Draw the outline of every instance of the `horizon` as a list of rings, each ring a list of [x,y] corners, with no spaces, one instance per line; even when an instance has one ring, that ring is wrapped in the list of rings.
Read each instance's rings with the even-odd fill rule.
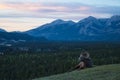
[[[102,1],[90,0],[83,1],[81,0],[77,1],[73,0],[66,1],[62,0],[58,1],[54,0],[36,0],[38,1],[30,0],[23,0],[19,1],[15,0],[8,1],[10,0],[1,0],[0,3],[0,19],[1,23],[0,24],[0,28],[4,29],[9,32],[14,31],[25,31],[36,28],[44,24],[49,23],[57,19],[61,19],[66,21],[71,20],[75,22],[77,22],[89,16],[92,16],[98,18],[108,18],[114,15],[120,15],[120,4],[119,6],[120,1],[116,0],[112,1],[113,0],[100,0]]]

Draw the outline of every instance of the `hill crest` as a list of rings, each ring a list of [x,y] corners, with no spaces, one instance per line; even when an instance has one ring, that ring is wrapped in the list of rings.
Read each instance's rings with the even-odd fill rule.
[[[85,69],[80,71],[75,71],[62,74],[55,75],[47,77],[46,77],[35,79],[32,80],[119,80],[120,78],[120,64],[113,64],[111,65],[97,66],[97,67]]]

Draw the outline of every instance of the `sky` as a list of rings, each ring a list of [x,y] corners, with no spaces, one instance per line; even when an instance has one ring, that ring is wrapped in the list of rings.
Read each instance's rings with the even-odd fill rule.
[[[120,0],[0,0],[0,28],[4,29],[9,32],[14,31],[24,31],[39,27],[40,26],[44,24],[49,23],[57,19],[70,20],[72,20],[76,22],[80,20],[89,16],[93,16],[97,18],[106,18],[110,17],[114,15],[120,15]]]

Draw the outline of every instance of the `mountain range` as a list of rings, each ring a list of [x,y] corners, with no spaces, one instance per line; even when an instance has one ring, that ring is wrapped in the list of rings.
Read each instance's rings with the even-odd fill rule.
[[[116,15],[109,18],[97,18],[90,16],[77,22],[70,21],[66,21],[59,19],[56,20],[50,23],[45,24],[34,29],[29,30],[24,32],[8,32],[2,29],[0,29],[0,41],[1,39],[14,40],[39,40],[46,40],[63,41],[120,41],[120,16],[118,15]]]
[[[40,26],[37,28],[24,32],[25,33],[35,37],[42,37],[40,36],[47,38],[49,40],[54,40],[71,41],[119,41],[120,39],[120,17],[119,15],[115,15],[110,18],[100,18],[100,19],[90,16],[77,22],[70,21],[66,21],[59,19],[47,24]]]

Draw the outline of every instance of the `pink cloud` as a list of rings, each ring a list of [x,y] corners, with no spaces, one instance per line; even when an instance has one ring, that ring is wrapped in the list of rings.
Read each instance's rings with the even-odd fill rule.
[[[21,11],[19,10],[24,11],[38,11],[43,10],[41,11],[46,10],[50,10],[63,11],[67,10],[67,7],[63,6],[55,6],[45,5],[38,3],[20,3],[14,4],[8,3],[10,4],[5,3],[7,4],[0,4],[0,9],[10,9],[17,10]]]
[[[20,11],[24,11],[39,12],[43,12],[44,14],[44,10],[46,13],[46,11],[51,12],[73,12],[86,11],[90,9],[90,7],[88,6],[78,5],[74,6],[68,5],[63,4],[65,5],[53,5],[55,4],[51,5],[53,4],[49,5],[38,3],[6,3],[4,4],[0,4],[0,9],[10,9]]]
[[[87,5],[81,4],[57,4],[51,3],[51,4],[35,3],[36,2],[32,3],[24,3],[20,2],[22,3],[18,2],[20,3],[4,3],[0,4],[0,9],[2,13],[0,13],[0,16],[3,17],[34,17],[38,18],[38,17],[42,18],[40,17],[45,18],[60,18],[65,19],[69,18],[72,19],[77,16],[78,18],[85,17],[92,15],[100,15],[102,16],[110,14],[109,15],[116,13],[114,14],[118,13],[119,15],[120,9],[119,7],[99,7]],[[5,11],[2,11],[3,10]]]
[[[88,10],[91,8],[87,6],[81,6],[80,5],[79,10],[83,11]]]

